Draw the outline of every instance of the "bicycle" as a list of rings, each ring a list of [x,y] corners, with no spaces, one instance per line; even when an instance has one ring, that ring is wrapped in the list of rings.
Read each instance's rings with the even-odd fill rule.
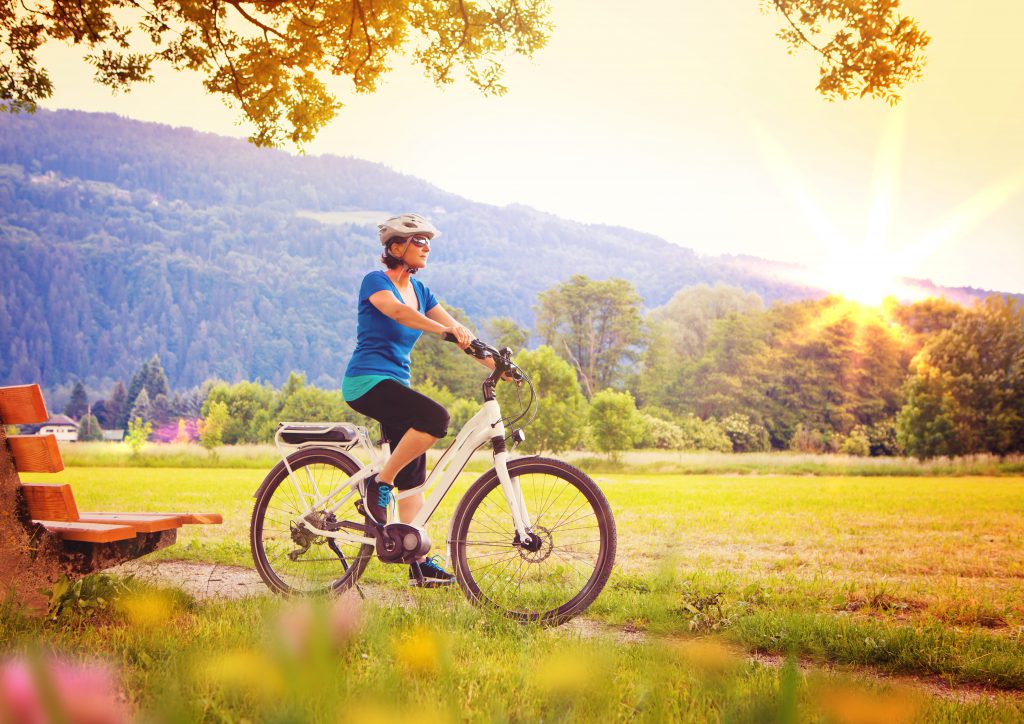
[[[274,439],[282,459],[268,474],[255,493],[249,540],[257,571],[268,587],[280,594],[340,593],[356,585],[374,553],[384,562],[407,563],[425,555],[431,544],[424,528],[475,451],[490,442],[495,465],[472,483],[455,508],[446,540],[457,582],[471,603],[497,609],[518,620],[558,625],[585,610],[601,592],[614,566],[617,542],[615,520],[605,495],[589,476],[563,461],[537,456],[509,457],[508,440],[514,448],[526,439],[522,429],[536,416],[537,396],[531,378],[511,361],[511,349],[499,350],[475,339],[465,352],[479,358],[493,358],[496,367],[482,383],[483,406],[458,433],[419,488],[395,492],[401,497],[430,489],[424,506],[411,524],[392,522],[380,527],[365,514],[358,483],[379,470],[390,451],[386,440],[374,446],[366,428],[346,423],[281,423]],[[494,389],[502,377],[515,381],[520,410],[516,417],[503,417]],[[349,451],[359,445],[370,461],[365,466]],[[523,405],[522,384],[529,386],[530,400]]]

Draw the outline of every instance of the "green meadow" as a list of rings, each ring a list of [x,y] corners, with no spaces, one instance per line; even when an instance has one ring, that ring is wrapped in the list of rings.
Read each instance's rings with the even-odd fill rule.
[[[135,712],[156,720],[334,721],[354,714],[374,722],[415,714],[419,720],[883,721],[1007,721],[1024,715],[1024,478],[987,476],[692,475],[627,472],[594,474],[612,504],[618,526],[619,555],[614,576],[581,622],[551,630],[520,626],[468,605],[457,590],[406,592],[406,570],[373,561],[363,580],[382,596],[340,604],[282,602],[262,593],[235,600],[193,599],[177,590],[106,577],[71,591],[62,612],[45,621],[27,618],[9,605],[0,620],[0,637],[8,650],[29,651],[41,645],[76,656],[101,656],[115,665]],[[189,510],[221,512],[225,525],[185,528],[176,546],[151,556],[250,567],[247,535],[252,496],[263,475],[255,468],[92,467],[71,467],[57,476],[25,476],[39,482],[71,482],[81,510]],[[430,525],[438,549],[458,495],[477,475],[466,473]]]

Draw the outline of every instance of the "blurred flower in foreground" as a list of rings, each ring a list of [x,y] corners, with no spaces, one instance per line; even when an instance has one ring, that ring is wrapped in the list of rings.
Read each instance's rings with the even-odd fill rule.
[[[417,627],[405,635],[393,642],[392,647],[396,661],[412,673],[421,674],[434,674],[440,669],[441,659],[441,641],[437,633],[425,627]]]
[[[55,658],[41,658],[32,660],[13,658],[0,664],[0,722],[15,724],[46,724],[57,721],[73,724],[116,724],[131,721],[131,711],[118,692],[113,671],[103,664],[79,664]]]
[[[231,651],[206,659],[199,664],[196,670],[197,677],[214,691],[221,691],[230,694],[250,697],[254,701],[268,703],[277,699],[284,694],[285,682],[280,667],[264,653],[253,650],[240,649]]]
[[[540,659],[530,673],[536,685],[541,692],[551,697],[571,699],[587,693],[589,689],[605,676],[602,670],[601,661],[579,651],[563,651]]]
[[[815,691],[815,699],[821,712],[831,720],[840,724],[874,724],[882,722],[889,724],[900,724],[917,720],[921,705],[921,699],[917,692],[901,687],[894,687],[884,692],[872,692],[851,684],[822,683]]]
[[[346,645],[360,632],[363,622],[363,603],[361,598],[350,590],[334,599],[330,607],[328,617],[328,631],[331,641],[338,647]]]
[[[680,659],[687,663],[695,669],[709,676],[713,676],[728,674],[736,670],[740,662],[733,652],[720,643],[705,639],[690,640],[680,641],[674,645],[675,650]]]
[[[276,622],[277,634],[285,649],[295,657],[308,656],[315,650],[324,653],[324,644],[340,649],[348,645],[361,630],[363,622],[363,603],[355,593],[347,592],[329,602],[300,599],[290,602],[281,609]]]
[[[314,624],[315,614],[312,603],[309,599],[303,598],[289,601],[281,610],[277,618],[277,631],[281,641],[287,651],[294,656],[302,656],[308,652]]]

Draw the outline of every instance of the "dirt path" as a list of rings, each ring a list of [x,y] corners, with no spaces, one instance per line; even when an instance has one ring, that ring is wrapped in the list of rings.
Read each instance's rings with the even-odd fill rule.
[[[269,590],[254,569],[205,563],[174,561],[132,561],[107,571],[119,575],[132,575],[141,581],[179,587],[198,600],[223,599],[237,599],[268,594]],[[802,672],[807,673],[814,670],[845,674],[882,683],[907,687],[937,697],[963,702],[994,701],[1000,698],[1024,699],[1024,691],[1012,691],[970,684],[953,684],[939,677],[885,674],[864,666],[843,666],[803,659],[799,664]],[[609,637],[627,645],[659,640],[671,642],[674,638],[657,636],[635,629],[613,626],[591,619],[579,617],[559,627],[558,631],[569,631],[585,638]],[[389,586],[362,584],[361,589],[368,600],[381,605],[413,606],[416,602],[411,592]],[[732,651],[738,658],[772,668],[780,668],[786,663],[785,657],[772,654],[755,653],[733,646]]]

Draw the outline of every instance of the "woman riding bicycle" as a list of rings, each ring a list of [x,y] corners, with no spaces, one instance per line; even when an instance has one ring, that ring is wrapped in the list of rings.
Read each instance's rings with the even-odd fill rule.
[[[391,453],[378,474],[367,479],[361,491],[367,514],[377,525],[386,525],[394,487],[404,491],[424,484],[426,470],[426,451],[448,432],[449,415],[444,407],[410,387],[410,352],[423,331],[453,336],[464,350],[475,337],[469,329],[459,323],[440,305],[431,290],[412,276],[426,266],[432,241],[441,234],[429,221],[414,213],[390,218],[378,227],[383,252],[381,260],[387,269],[370,272],[363,278],[358,297],[357,343],[345,373],[342,388],[343,397],[352,409],[379,422],[385,439],[391,442]],[[410,564],[410,585],[439,586],[451,584],[455,578],[432,558]],[[398,499],[398,512],[401,522],[411,522],[425,502],[421,492]],[[493,369],[495,361],[488,359],[480,362]]]

